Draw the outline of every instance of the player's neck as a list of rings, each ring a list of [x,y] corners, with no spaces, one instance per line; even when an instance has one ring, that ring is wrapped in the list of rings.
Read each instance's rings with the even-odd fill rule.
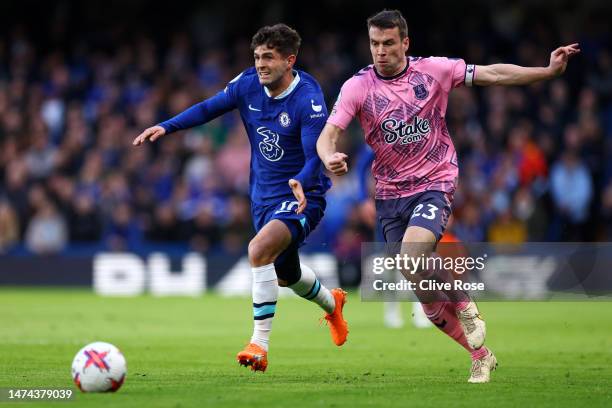
[[[408,66],[408,60],[407,58],[403,60],[403,62],[397,70],[390,76],[395,76],[401,73],[405,72]]]
[[[374,71],[379,78],[387,80],[394,79],[402,75],[407,71],[409,64],[408,58],[406,58],[400,66],[390,74],[379,72],[374,66]]]
[[[268,93],[271,98],[275,98],[280,95],[288,89],[294,79],[294,74],[293,70],[292,70],[283,75],[277,83],[270,86],[266,86]]]

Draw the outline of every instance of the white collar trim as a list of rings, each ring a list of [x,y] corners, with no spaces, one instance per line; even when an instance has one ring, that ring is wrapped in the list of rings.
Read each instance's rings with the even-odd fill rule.
[[[300,81],[300,77],[298,72],[297,71],[293,71],[295,74],[293,81],[290,84],[281,94],[277,95],[274,99],[282,99],[289,95],[295,88],[298,84]],[[272,97],[270,93],[270,92],[266,86],[264,86],[264,90],[266,94],[268,97]]]

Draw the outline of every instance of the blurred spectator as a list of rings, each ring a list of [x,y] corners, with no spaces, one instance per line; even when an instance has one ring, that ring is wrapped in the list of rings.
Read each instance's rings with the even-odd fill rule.
[[[36,211],[28,224],[25,236],[25,242],[29,250],[37,254],[50,254],[57,253],[63,250],[68,242],[68,232],[65,220],[57,210],[53,203],[45,199],[36,205]]]
[[[485,232],[485,228],[486,226],[481,218],[481,212],[477,204],[473,202],[468,202],[462,209],[458,217],[455,217],[454,226],[454,231],[456,235],[461,241],[470,242],[484,242],[486,237]]]
[[[12,205],[18,216],[20,225],[22,229],[21,232],[25,229],[28,215],[28,198],[27,169],[23,160],[19,160],[18,158],[14,158],[11,160],[6,162],[4,182],[1,186],[3,194]]]
[[[544,155],[537,145],[533,142],[531,137],[532,127],[527,121],[515,127],[510,131],[509,138],[510,148],[515,156],[516,167],[518,171],[519,181],[521,185],[528,185],[539,179],[544,178],[547,174],[547,164]]]
[[[588,77],[588,83],[592,88],[597,90],[602,97],[608,98],[612,97],[612,55],[609,49],[602,49],[597,56],[595,69],[592,71]]]
[[[562,239],[578,241],[582,240],[585,234],[584,228],[587,220],[589,207],[592,197],[592,189],[593,189],[591,176],[586,166],[573,151],[566,151],[558,162],[554,164],[551,173],[551,188],[554,204],[558,212],[558,222],[563,226]]]
[[[608,241],[612,241],[612,180],[606,187],[603,192],[602,197],[602,215],[604,220],[603,227],[603,234],[602,239]]]
[[[137,219],[133,219],[131,207],[126,203],[119,203],[113,210],[107,226],[107,230],[105,234],[105,241],[108,248],[115,251],[124,251],[137,249],[141,242],[142,231]]]
[[[538,200],[527,187],[522,187],[515,193],[512,210],[516,218],[526,226],[527,240],[530,241],[540,242],[545,241],[549,222],[549,215],[544,207],[543,200]]]
[[[101,240],[102,236],[102,222],[101,215],[96,207],[92,198],[89,195],[81,194],[76,197],[74,205],[70,212],[69,222],[70,240],[76,242],[95,242]]]
[[[488,232],[488,241],[495,243],[521,243],[526,241],[527,237],[527,229],[525,223],[513,216],[511,211],[508,209],[500,214],[500,216],[490,225]]]
[[[248,188],[250,164],[250,148],[248,144],[248,138],[243,128],[241,125],[235,127],[229,135],[227,142],[219,151],[216,158],[216,177],[220,177],[224,179],[228,186],[238,191],[244,192],[248,192]]]
[[[75,186],[73,180],[67,177],[58,174],[54,174],[47,179],[46,191],[58,208],[58,211],[65,216],[69,216],[72,208],[75,192]]]
[[[175,214],[173,208],[170,203],[161,203],[154,210],[154,216],[150,227],[147,234],[147,238],[152,241],[161,242],[168,242],[177,241],[180,237],[180,232]]]
[[[227,207],[227,220],[223,227],[224,234],[223,245],[224,250],[230,253],[239,253],[245,250],[245,245],[254,234],[252,223],[250,216],[250,205],[247,197],[237,195],[230,198]]]
[[[213,215],[212,209],[202,206],[191,224],[191,228],[189,241],[192,248],[199,252],[207,252],[219,241],[220,231]],[[230,247],[237,244],[235,240],[235,235],[229,235],[230,242],[224,244]]]
[[[19,221],[16,213],[10,204],[10,203],[4,200],[0,200],[0,254],[6,252],[18,243],[20,238],[19,227]]]
[[[216,177],[214,170],[214,164],[212,156],[213,152],[213,143],[211,138],[201,136],[197,138],[196,146],[193,146],[195,153],[187,162],[184,169],[184,177],[189,184],[200,184],[205,178],[212,177]]]
[[[33,142],[28,152],[26,153],[25,158],[26,165],[30,176],[35,179],[39,179],[47,177],[55,167],[58,156],[57,151],[53,146],[49,144],[48,138],[42,129],[38,129],[36,134],[33,137]]]

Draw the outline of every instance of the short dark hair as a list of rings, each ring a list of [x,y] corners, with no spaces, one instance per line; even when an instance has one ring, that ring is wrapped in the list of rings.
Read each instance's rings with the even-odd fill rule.
[[[400,38],[403,39],[408,36],[408,26],[406,21],[402,14],[399,10],[386,10],[386,9],[371,16],[367,19],[367,24],[368,30],[373,26],[378,28],[385,29],[389,29],[397,27],[399,30]]]
[[[301,38],[297,31],[286,25],[281,23],[270,26],[265,26],[258,30],[256,34],[253,37],[251,43],[251,49],[254,50],[257,46],[265,45],[269,48],[276,49],[282,56],[297,55],[301,42]]]

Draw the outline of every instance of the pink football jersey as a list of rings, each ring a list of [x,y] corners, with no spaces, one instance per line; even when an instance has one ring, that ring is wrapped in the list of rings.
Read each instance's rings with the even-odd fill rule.
[[[327,122],[346,130],[353,117],[358,116],[366,141],[374,149],[375,157],[372,167],[372,172],[376,180],[376,199],[399,198],[430,190],[454,193],[458,175],[458,166],[456,152],[445,122],[445,116],[450,89],[465,84],[471,87],[474,76],[474,65],[467,65],[463,60],[440,57],[419,58],[410,57],[405,71],[391,78],[381,77],[371,65],[363,69],[344,83],[332,112]]]

